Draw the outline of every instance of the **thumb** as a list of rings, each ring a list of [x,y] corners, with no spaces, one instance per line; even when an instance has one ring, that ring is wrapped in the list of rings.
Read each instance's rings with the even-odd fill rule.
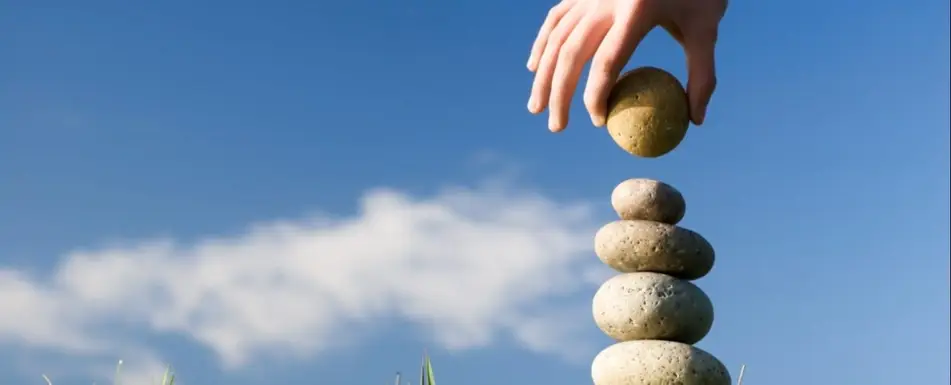
[[[685,31],[683,44],[687,58],[688,76],[687,94],[690,105],[691,120],[697,125],[701,125],[704,121],[708,104],[716,87],[715,52],[716,34],[716,28],[710,29],[697,29]]]

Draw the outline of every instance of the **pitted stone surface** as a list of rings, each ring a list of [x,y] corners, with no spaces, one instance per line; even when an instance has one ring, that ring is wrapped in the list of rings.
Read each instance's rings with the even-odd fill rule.
[[[618,220],[610,223],[602,227],[595,236],[595,251],[600,260],[617,271],[624,273],[635,272],[654,272],[667,274],[678,278],[691,280],[703,277],[712,269],[715,260],[714,249],[702,236],[690,230],[676,226],[657,222],[637,220]]]
[[[661,181],[640,178],[626,180],[616,186],[611,195],[612,206],[621,219],[630,220],[643,220],[660,222],[675,225],[685,216],[686,204],[683,196],[677,189]]]
[[[635,156],[655,158],[668,153],[680,144],[687,132],[690,123],[688,98],[683,87],[677,78],[665,70],[653,67],[641,67],[625,73],[619,77],[608,98],[607,131],[618,146]]]
[[[592,378],[595,385],[731,385],[731,379],[726,367],[712,355],[698,348],[683,343],[655,340],[643,340],[617,343],[605,349],[596,356],[592,364]]]
[[[618,341],[643,340],[665,340],[693,344],[704,338],[710,330],[714,320],[714,308],[708,296],[699,288],[690,282],[659,273],[645,272],[619,274],[605,282],[595,294],[592,308],[595,321],[599,328],[610,337]]]

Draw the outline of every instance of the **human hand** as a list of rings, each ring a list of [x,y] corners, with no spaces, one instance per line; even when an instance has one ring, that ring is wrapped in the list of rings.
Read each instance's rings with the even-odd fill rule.
[[[584,94],[584,103],[595,126],[600,127],[606,124],[607,99],[618,76],[640,42],[656,26],[662,26],[684,47],[688,69],[688,92],[691,120],[698,125],[703,123],[707,105],[716,85],[714,53],[718,27],[727,7],[727,0],[563,0],[551,9],[535,40],[527,66],[535,75],[528,109],[535,115],[549,108],[549,129],[554,132],[562,131],[567,125],[570,102],[578,83],[582,68],[588,60],[593,60]]]

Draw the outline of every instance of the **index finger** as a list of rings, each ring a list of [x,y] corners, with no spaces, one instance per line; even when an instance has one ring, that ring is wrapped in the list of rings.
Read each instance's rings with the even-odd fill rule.
[[[650,1],[636,1],[630,11],[619,14],[593,57],[587,84],[584,94],[584,103],[588,110],[594,125],[600,127],[606,124],[607,102],[610,92],[621,70],[625,66],[638,45],[654,26],[650,8]]]

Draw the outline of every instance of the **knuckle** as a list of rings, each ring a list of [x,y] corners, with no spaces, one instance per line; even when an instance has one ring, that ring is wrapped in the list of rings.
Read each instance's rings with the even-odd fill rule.
[[[546,50],[550,50],[552,53],[558,53],[559,55],[566,50],[566,41],[570,32],[563,29],[558,28],[553,31],[549,38],[546,46]]]
[[[545,56],[549,57],[549,61],[551,57],[555,50],[559,48],[560,43],[558,37],[553,33],[547,42],[545,46],[544,53]]]
[[[718,77],[714,74],[709,77],[708,83],[707,81],[706,87],[709,91],[711,93],[716,89],[718,81],[717,78]]]
[[[714,44],[718,41],[718,31],[719,29],[717,25],[713,25],[706,28],[705,28],[703,32],[704,34],[711,43]]]
[[[701,94],[712,94],[717,86],[717,79],[715,75],[711,74],[712,75],[702,77],[701,79],[698,79],[696,90]]]
[[[566,63],[575,59],[580,53],[582,48],[580,44],[574,43],[568,43],[563,45],[559,53],[558,59],[560,63]]]
[[[593,59],[591,65],[591,69],[594,71],[607,74],[613,72],[617,61],[615,58],[602,55],[596,55]]]
[[[567,6],[565,2],[561,2],[549,8],[548,15],[547,13],[548,18],[556,18],[562,13],[563,13],[564,8]]]

